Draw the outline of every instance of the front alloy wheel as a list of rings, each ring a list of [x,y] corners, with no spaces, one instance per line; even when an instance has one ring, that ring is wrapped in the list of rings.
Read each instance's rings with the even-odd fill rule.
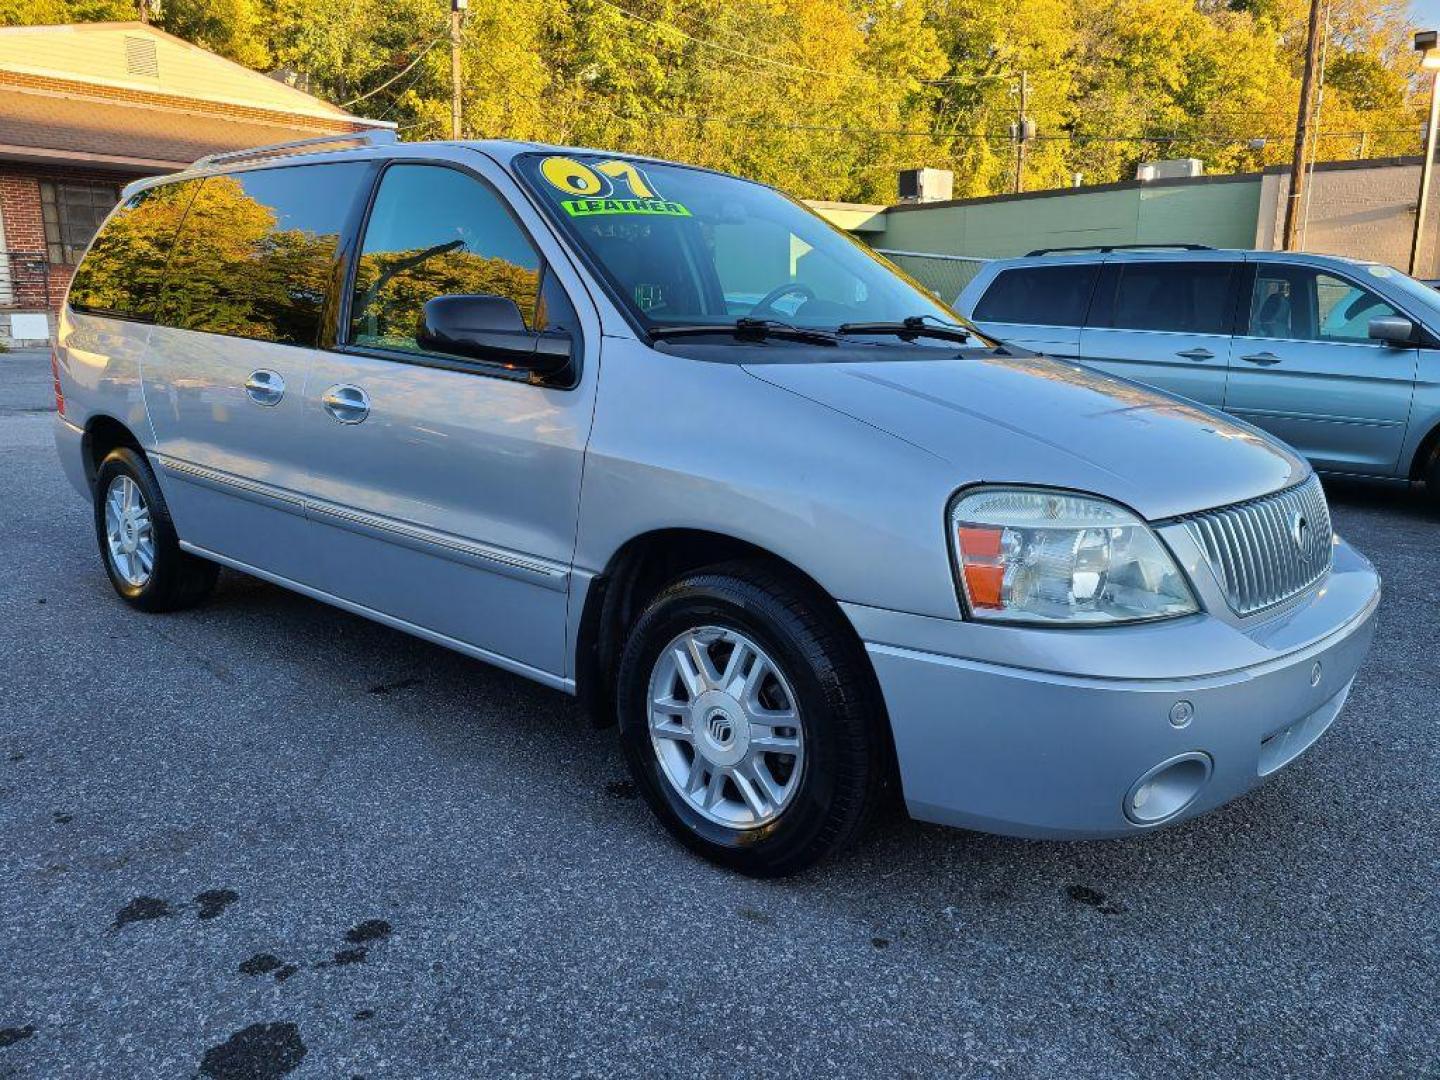
[[[628,631],[616,680],[621,742],[637,788],[668,830],[688,847],[714,861],[748,874],[771,877],[797,872],[845,845],[858,831],[877,802],[888,770],[889,752],[883,705],[862,645],[834,603],[813,585],[765,562],[734,562],[692,572],[675,580],[652,599]]]
[[[650,676],[650,737],[662,773],[673,789],[707,820],[728,828],[745,829],[766,825],[778,817],[796,794],[804,768],[804,735],[795,695],[774,660],[753,640],[734,630],[713,625],[683,631],[662,650]]]

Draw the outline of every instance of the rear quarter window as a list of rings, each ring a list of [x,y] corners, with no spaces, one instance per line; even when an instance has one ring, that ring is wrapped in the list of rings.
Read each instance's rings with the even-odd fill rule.
[[[976,305],[973,317],[975,321],[1079,327],[1083,325],[1100,266],[1093,264],[1012,268],[1000,272]]]
[[[323,309],[332,283],[341,233],[359,195],[368,166],[358,162],[281,167],[206,177],[192,202],[171,257],[156,321],[165,326],[285,344],[315,346]]]
[[[181,181],[145,189],[128,198],[108,220],[77,269],[69,291],[69,305],[76,310],[145,321],[153,318],[168,258],[185,213],[199,185],[199,181]]]

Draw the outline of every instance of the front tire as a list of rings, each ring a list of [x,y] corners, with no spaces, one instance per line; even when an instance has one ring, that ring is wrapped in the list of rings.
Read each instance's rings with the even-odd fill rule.
[[[118,595],[133,607],[149,612],[173,611],[193,606],[205,599],[214,588],[219,566],[182,551],[162,494],[145,456],[130,448],[119,448],[108,454],[98,469],[94,489],[94,521],[100,550],[108,575]]]
[[[687,574],[667,587],[648,605],[627,636],[617,680],[621,739],[633,779],[658,818],[684,845],[713,861],[752,876],[773,877],[794,873],[841,849],[857,834],[880,798],[887,759],[883,711],[864,649],[826,598],[761,564],[735,563]]]

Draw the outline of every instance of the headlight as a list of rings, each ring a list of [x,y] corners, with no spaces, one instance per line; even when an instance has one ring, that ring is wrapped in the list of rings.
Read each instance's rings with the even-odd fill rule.
[[[979,620],[1067,625],[1100,625],[1189,614],[1199,607],[1173,559],[1146,523],[1124,508],[1100,498],[1038,489],[993,487],[975,489],[956,500],[951,511],[951,527],[958,574],[970,616]]]

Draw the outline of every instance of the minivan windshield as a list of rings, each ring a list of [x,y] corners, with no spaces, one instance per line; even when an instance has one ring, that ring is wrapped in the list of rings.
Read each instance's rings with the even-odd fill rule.
[[[587,254],[634,316],[650,331],[679,326],[733,327],[739,319],[760,320],[799,328],[832,331],[844,324],[891,323],[921,319],[931,326],[964,324],[958,315],[864,246],[797,203],[761,184],[694,168],[594,154],[526,154],[515,160],[519,173],[574,242]]]
[[[1363,265],[1368,275],[1388,283],[1407,299],[1420,305],[1424,310],[1424,314],[1433,319],[1440,318],[1440,293],[1435,288],[1388,265],[1368,263]]]

